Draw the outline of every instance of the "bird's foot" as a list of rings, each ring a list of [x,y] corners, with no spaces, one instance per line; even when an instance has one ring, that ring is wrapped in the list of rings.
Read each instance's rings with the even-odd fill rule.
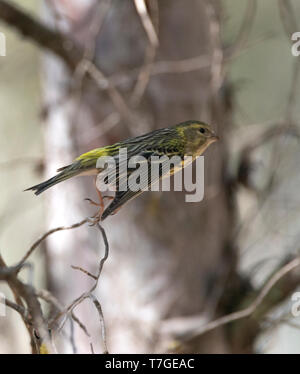
[[[96,206],[101,206],[101,204],[99,203],[94,202],[93,200],[89,198],[85,198],[84,201],[86,201],[90,204]]]
[[[97,214],[91,217],[89,217],[89,226],[91,226],[92,227],[97,225],[101,220],[101,216],[98,212]]]
[[[99,208],[98,212],[93,216],[91,217],[89,217],[90,222],[89,226],[94,226],[98,224],[101,220],[102,215],[104,211],[104,206],[103,202],[105,199],[112,200],[113,200],[113,197],[111,196],[103,196],[101,201],[98,203],[95,202],[89,198],[85,198],[84,200],[88,202],[90,204],[94,206],[98,206]]]

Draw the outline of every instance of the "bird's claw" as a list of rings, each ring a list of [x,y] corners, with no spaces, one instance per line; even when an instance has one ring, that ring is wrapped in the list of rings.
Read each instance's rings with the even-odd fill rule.
[[[102,203],[97,203],[93,201],[93,200],[89,198],[85,198],[84,201],[86,201],[90,204],[101,208],[99,210],[94,216],[90,217],[89,218],[89,222],[90,220],[89,226],[94,226],[98,224],[101,220],[104,209],[104,204]],[[112,200],[115,198],[111,196],[104,196],[103,195],[102,200],[109,199],[107,200]]]
[[[101,216],[98,212],[97,214],[91,217],[89,217],[89,226],[92,227],[97,225],[101,220]]]
[[[85,198],[84,201],[86,201],[90,204],[96,206],[100,206],[100,204],[95,202],[91,199],[89,198]]]

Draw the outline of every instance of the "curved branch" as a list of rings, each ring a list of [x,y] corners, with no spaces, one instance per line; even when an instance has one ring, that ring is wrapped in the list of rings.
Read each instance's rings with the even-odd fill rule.
[[[83,55],[83,50],[76,44],[74,40],[67,35],[55,32],[47,26],[26,13],[18,7],[4,0],[0,0],[0,20],[13,27],[19,31],[23,36],[27,37],[42,47],[47,49],[51,52],[60,57],[67,65],[73,71],[82,59]]]
[[[285,265],[275,272],[263,287],[254,300],[248,307],[242,310],[228,314],[215,320],[201,326],[194,328],[188,332],[186,331],[183,336],[180,340],[180,344],[182,343],[186,343],[202,335],[219,327],[238,320],[251,316],[257,309],[261,305],[265,298],[269,293],[277,282],[290,272],[296,268],[300,266],[300,257],[297,257]]]

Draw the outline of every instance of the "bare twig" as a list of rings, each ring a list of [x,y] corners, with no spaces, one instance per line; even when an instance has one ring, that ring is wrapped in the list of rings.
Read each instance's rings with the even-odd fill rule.
[[[151,72],[156,53],[156,46],[149,44],[146,49],[145,60],[145,62],[143,66],[140,71],[137,81],[130,99],[132,106],[135,107],[139,104],[145,92],[149,82],[151,76]]]
[[[104,346],[104,352],[102,353],[106,354],[110,352],[108,352],[107,344],[106,331],[104,317],[101,305],[99,301],[97,299],[92,293],[90,296],[90,298],[93,302],[99,314],[100,320],[101,329],[102,339]]]
[[[140,70],[137,81],[132,93],[131,98],[131,102],[134,107],[138,106],[148,85],[150,79],[152,67],[155,57],[157,48],[159,43],[155,28],[149,14],[144,0],[134,0],[137,11],[141,19],[141,21],[147,34],[149,40],[149,44],[146,48],[145,58],[145,62]],[[157,13],[158,11],[157,1],[155,7]]]
[[[205,1],[206,6],[206,10],[208,18],[209,24],[209,29],[212,48],[211,67],[211,87],[213,97],[217,93],[221,86],[223,82],[224,75],[223,66],[223,60],[224,60],[222,44],[220,38],[220,23],[217,16],[215,7],[210,0]]]
[[[251,316],[261,304],[266,296],[278,281],[294,269],[300,266],[300,257],[297,257],[282,267],[277,271],[273,275],[262,288],[258,295],[252,303],[246,308],[240,311],[232,313],[217,319],[197,328],[195,328],[191,331],[185,334],[185,336],[180,341],[185,342],[195,338],[228,323],[233,322],[237,320]]]
[[[93,18],[89,28],[89,34],[88,40],[85,46],[83,56],[81,60],[78,64],[73,74],[74,84],[73,90],[75,99],[75,108],[73,116],[75,120],[78,118],[82,96],[83,82],[87,72],[86,65],[86,61],[94,61],[95,57],[97,36],[100,32],[103,22],[111,4],[111,0],[106,0],[102,2],[95,3],[95,15]]]
[[[31,321],[28,324],[28,318],[25,318],[25,315],[21,314],[26,327],[31,338],[31,344],[33,353],[51,353],[55,351],[51,341],[46,322],[43,316],[40,304],[37,297],[35,295],[35,291],[33,287],[24,283],[18,279],[16,270],[8,275],[6,273],[5,278],[2,278],[4,269],[7,268],[6,264],[1,255],[0,256],[0,271],[1,279],[5,279],[13,292],[17,303],[20,307],[20,311],[25,308],[24,304],[21,299],[23,299],[27,306],[28,316],[30,312]]]
[[[73,268],[71,269],[77,270],[82,272],[86,275],[94,279],[95,280],[97,280],[97,276],[94,275],[89,272],[81,267],[77,266],[72,266],[74,265],[70,266]]]
[[[0,303],[1,303],[14,310],[18,313],[19,313],[23,320],[25,320],[29,325],[31,322],[28,317],[28,314],[25,308],[24,307],[13,302],[6,298],[4,299],[0,298]]]
[[[116,88],[110,81],[91,61],[85,60],[85,68],[91,77],[97,84],[100,89],[105,89],[108,93],[112,102],[117,110],[125,121],[129,124],[136,123],[135,116],[132,112],[130,108],[129,108],[120,92]],[[131,126],[128,126],[128,129],[133,135]]]
[[[280,162],[282,154],[282,147],[280,147],[280,142],[288,135],[293,135],[299,138],[299,127],[295,124],[294,115],[297,99],[297,88],[299,77],[300,65],[299,60],[295,60],[292,75],[291,83],[283,119],[279,121],[271,128],[262,133],[257,139],[248,143],[242,151],[240,165],[250,165],[250,154],[258,147],[277,137],[272,145],[272,153],[270,169],[269,181],[261,196],[260,200],[259,209],[254,209],[250,213],[247,218],[237,230],[237,234],[241,233],[243,228],[250,227],[249,223],[257,217],[262,208],[268,200],[271,191],[274,186],[275,177],[278,170],[278,166]],[[285,30],[290,40],[290,34],[297,25],[294,12],[290,0],[284,1],[279,0],[279,4],[281,19]]]
[[[91,288],[73,301],[69,306],[65,308],[50,320],[49,325],[51,327],[61,318],[72,312],[74,309],[86,299],[89,298],[94,301],[95,297],[93,293],[97,287],[101,273],[102,273],[103,266],[109,255],[109,245],[105,231],[102,226],[98,222],[97,227],[101,233],[104,243],[105,247],[105,251],[104,255],[100,261],[99,264],[97,276],[95,282]],[[102,335],[104,338],[103,342],[105,346],[107,352],[105,333],[105,329],[103,330],[104,319],[101,306],[100,305],[101,314],[100,314],[101,320],[102,331]],[[95,305],[100,313],[98,306],[99,302],[97,301]],[[81,268],[81,271],[85,271],[83,272],[87,274],[90,273]],[[62,328],[64,321],[61,326]]]
[[[99,34],[106,16],[111,6],[111,0],[105,0],[100,2],[96,2],[96,8],[94,12],[94,18],[91,23],[89,29],[89,35],[90,33],[89,39],[85,47],[84,58],[84,59],[91,60],[91,61],[94,59],[96,50],[96,45],[97,37]]]
[[[269,182],[262,195],[259,206],[259,210],[254,209],[238,230],[238,235],[242,230],[240,229],[250,227],[249,223],[258,215],[270,195],[270,191],[274,185],[275,177],[278,170],[278,165],[281,159],[282,153],[280,143],[283,139],[278,137],[283,135],[285,137],[290,134],[299,137],[299,128],[294,118],[297,99],[297,88],[299,79],[300,65],[299,60],[295,59],[293,68],[290,88],[285,109],[284,118],[276,123],[273,128],[268,129],[253,141],[249,142],[241,152],[241,164],[250,164],[250,155],[257,147],[261,146],[276,136],[277,138],[272,146],[272,155],[271,160]],[[279,0],[278,2],[279,6],[281,21],[290,42],[291,33],[293,33],[297,28],[297,23],[292,5],[289,0],[285,1]]]
[[[291,36],[294,32],[298,31],[297,20],[295,16],[296,12],[294,12],[292,5],[290,1],[291,0],[278,0],[279,9],[280,13],[281,20],[287,36],[290,42],[291,40]]]
[[[103,136],[109,131],[121,122],[121,117],[119,113],[117,112],[112,112],[103,119],[103,121],[97,125],[92,129],[89,130],[89,132],[83,131],[81,135],[81,136],[86,143],[100,139]]]
[[[4,169],[14,170],[19,167],[21,166],[28,165],[32,166],[41,165],[43,161],[43,160],[37,157],[19,157],[21,158],[17,158],[5,161],[0,163],[0,169]]]
[[[145,2],[145,0],[134,0],[135,5],[138,13],[140,17],[144,28],[149,39],[151,46],[152,44],[155,48],[157,47],[159,43],[157,35],[154,26],[148,13],[147,8]]]
[[[36,296],[47,302],[52,305],[57,309],[59,310],[63,310],[64,308],[63,306],[57,298],[51,293],[47,290],[39,290],[37,291],[36,292]],[[78,325],[88,337],[90,337],[90,333],[88,331],[86,327],[72,311],[71,316],[72,318]]]
[[[56,350],[52,346],[50,336],[48,336],[48,324],[52,330],[58,318],[69,314],[72,318],[89,337],[90,335],[85,326],[74,314],[73,309],[87,298],[91,299],[96,307],[100,316],[103,341],[105,348],[105,352],[107,352],[106,336],[104,323],[104,319],[100,303],[92,293],[96,289],[104,264],[108,257],[109,253],[109,245],[105,231],[99,224],[97,226],[102,236],[105,246],[105,253],[99,264],[97,276],[94,276],[83,268],[73,267],[82,271],[87,275],[91,276],[96,282],[89,291],[84,293],[78,298],[68,307],[64,308],[60,302],[49,292],[45,290],[37,291],[32,287],[21,282],[17,277],[20,270],[27,263],[25,262],[35,249],[50,235],[59,231],[69,230],[77,228],[91,220],[87,219],[68,227],[60,227],[49,231],[36,241],[18,264],[8,268],[0,256],[0,279],[8,282],[16,297],[18,304],[8,301],[8,305],[19,313],[23,319],[31,335],[32,340],[39,346],[38,351],[46,353],[54,352]],[[49,324],[45,322],[38,299],[40,298],[53,305],[59,312],[51,321]],[[72,346],[76,351],[76,346],[71,333],[71,340]],[[27,308],[26,310],[20,298],[21,296],[26,302]],[[32,322],[28,319],[28,315],[32,315]]]
[[[20,268],[23,266],[26,261],[38,246],[46,239],[51,235],[57,232],[71,230],[80,227],[90,221],[87,217],[86,219],[85,219],[78,223],[76,223],[68,227],[64,227],[64,226],[49,230],[49,231],[41,236],[30,248],[18,264],[17,267]]]
[[[236,53],[244,47],[248,40],[253,25],[257,7],[257,1],[255,0],[248,0],[244,18],[241,23],[241,26],[236,39],[234,43],[224,51],[225,55],[225,58],[228,59],[232,58]]]
[[[0,19],[7,23],[9,25],[15,28],[25,36],[31,39],[43,48],[45,48],[62,58],[63,61],[73,70],[74,70],[82,58],[83,54],[82,50],[70,36],[55,32],[42,23],[32,17],[11,3],[4,0],[0,0]]]
[[[153,62],[151,68],[150,72],[151,76],[163,74],[177,74],[188,73],[209,67],[211,60],[209,56],[205,55],[202,55],[194,57],[176,61],[159,61]],[[140,71],[141,70],[136,68],[131,70],[120,73],[116,73],[112,75],[108,78],[112,84],[116,86],[128,83],[137,78]]]
[[[90,343],[91,354],[95,354],[93,345],[94,344]]]

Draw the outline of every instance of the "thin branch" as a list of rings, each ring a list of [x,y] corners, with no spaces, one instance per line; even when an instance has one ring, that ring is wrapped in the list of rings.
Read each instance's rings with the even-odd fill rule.
[[[101,234],[105,246],[105,250],[104,255],[100,261],[99,264],[97,276],[95,282],[91,288],[73,301],[69,306],[65,308],[50,320],[49,324],[50,328],[61,318],[72,312],[78,305],[88,298],[94,300],[95,298],[93,294],[98,285],[99,279],[101,275],[103,268],[104,264],[108,258],[109,254],[109,245],[105,230],[103,228],[98,222],[96,226]],[[99,303],[101,312],[100,317],[101,315],[101,324],[103,324],[104,320],[101,305],[98,301],[96,306],[95,301],[94,303],[97,308],[99,313],[99,308],[98,303]],[[104,338],[103,342],[105,346],[107,352],[105,333],[105,329],[104,331],[102,325],[102,335]],[[87,274],[88,272],[82,268],[80,269]],[[63,326],[65,321],[62,322],[61,329]]]
[[[203,69],[204,68],[209,68],[211,60],[209,56],[205,55],[201,55],[195,57],[174,61],[159,61],[153,62],[152,67],[150,72],[151,76],[163,74],[178,74],[187,73]],[[137,79],[140,69],[136,68],[120,73],[115,73],[108,78],[113,85],[117,86],[128,83],[135,79]]]
[[[106,134],[109,131],[121,122],[121,117],[119,113],[117,112],[113,112],[108,115],[98,124],[87,132],[88,131],[82,131],[81,135],[80,136],[83,141],[89,144],[92,141],[96,141]]]
[[[89,272],[81,267],[72,265],[71,264],[71,268],[75,270],[81,271],[82,272],[86,275],[94,279],[95,280],[97,280],[97,276],[94,275]]]
[[[51,353],[55,351],[50,338],[46,322],[43,316],[41,306],[35,294],[34,288],[18,279],[16,272],[11,272],[9,276],[6,279],[9,286],[13,292],[17,303],[21,308],[25,308],[22,299],[26,303],[28,312],[28,316],[30,313],[31,321],[29,324],[28,322],[28,318],[24,318],[22,314],[20,314],[22,317],[31,339],[31,344],[33,353]],[[0,256],[0,266],[1,272],[6,268],[6,264],[1,255]]]
[[[100,320],[101,329],[102,339],[104,346],[104,352],[102,353],[106,354],[110,352],[108,352],[107,344],[106,331],[104,317],[101,305],[99,301],[97,299],[92,293],[90,296],[90,298],[93,302],[99,314]]]
[[[94,14],[93,18],[90,24],[89,31],[89,35],[84,49],[84,53],[82,59],[76,68],[73,75],[74,85],[73,89],[75,100],[75,109],[73,114],[74,122],[79,118],[80,108],[82,98],[83,94],[83,83],[86,76],[87,71],[86,66],[86,61],[94,61],[95,57],[96,50],[97,38],[111,4],[111,0],[104,0],[106,1],[94,3],[96,9],[92,9]]]
[[[223,64],[224,57],[222,45],[220,35],[220,23],[217,16],[215,8],[211,0],[205,0],[206,7],[206,11],[208,19],[210,36],[212,48],[211,65],[211,83],[212,97],[216,94],[222,85],[224,77],[224,73]]]
[[[15,169],[19,167],[24,165],[37,166],[42,165],[43,161],[41,158],[35,157],[19,157],[21,158],[16,158],[9,160],[1,162],[0,163],[0,169],[17,170]]]
[[[70,36],[55,32],[42,23],[26,13],[18,7],[4,0],[0,0],[0,20],[15,28],[23,35],[29,38],[43,48],[47,49],[51,52],[60,57],[68,65],[71,70],[74,70],[82,58],[83,54],[82,50]]]
[[[232,313],[217,319],[195,329],[187,334],[180,342],[185,342],[200,336],[221,326],[243,318],[250,317],[256,310],[264,300],[267,295],[277,282],[287,274],[296,268],[300,266],[300,257],[297,257],[282,267],[277,271],[273,275],[262,288],[258,295],[252,303],[246,308],[240,311]]]
[[[241,233],[242,229],[250,227],[250,222],[257,217],[262,208],[269,199],[271,190],[274,186],[274,182],[283,151],[280,145],[280,136],[294,135],[299,138],[299,128],[296,124],[294,119],[297,99],[297,85],[299,80],[300,64],[298,59],[295,59],[292,75],[291,83],[287,101],[283,120],[278,122],[278,124],[265,132],[253,142],[249,143],[242,151],[240,165],[249,169],[250,161],[249,157],[251,152],[268,141],[276,136],[279,136],[272,145],[272,149],[271,164],[269,168],[271,172],[269,176],[269,181],[261,196],[260,201],[259,208],[251,211],[244,223],[237,229],[237,234]],[[292,32],[294,32],[297,27],[297,22],[295,18],[295,13],[289,0],[286,1],[278,0],[281,20],[289,40]]]
[[[91,78],[95,81],[99,88],[107,90],[109,96],[112,102],[116,109],[127,123],[128,124],[136,124],[137,122],[135,115],[127,105],[125,100],[121,94],[111,82],[100,70],[97,66],[90,61],[85,60],[85,69],[89,74]],[[129,133],[133,134],[132,126],[128,126]]]
[[[156,54],[156,48],[154,45],[150,44],[146,47],[145,62],[140,71],[137,81],[130,99],[130,101],[133,107],[137,107],[141,100],[145,92],[151,77],[151,72]]]
[[[63,227],[65,226],[54,228],[56,229],[52,229],[47,232],[33,244],[18,264],[17,267],[20,268],[23,266],[26,261],[38,246],[46,239],[51,235],[57,232],[70,230],[78,228],[90,221],[87,217],[86,219],[85,219],[78,223],[76,223],[68,227]]]
[[[300,134],[299,130],[297,126],[287,126],[286,121],[278,121],[277,124],[274,120],[274,125],[269,127],[264,131],[263,131],[246,144],[240,151],[240,158],[243,159],[250,156],[250,154],[258,148],[270,141],[276,137],[283,135],[290,135],[299,138]]]
[[[91,23],[89,29],[89,40],[85,48],[84,57],[84,58],[92,61],[95,57],[97,37],[99,34],[111,5],[112,0],[104,0],[100,2],[96,2],[96,8],[94,12],[94,18]]]
[[[63,306],[57,298],[51,293],[47,290],[40,290],[36,291],[36,296],[40,298],[48,303],[52,305],[57,309],[59,310],[63,310],[64,308]],[[71,315],[72,319],[73,319],[88,337],[90,337],[91,336],[86,327],[72,311]]]
[[[22,306],[15,303],[6,298],[4,299],[0,298],[0,303],[1,303],[14,310],[21,316],[23,320],[25,320],[29,325],[31,322],[29,318],[28,319],[28,314],[26,309]]]
[[[248,0],[247,5],[245,12],[245,14],[241,24],[241,27],[237,35],[237,37],[234,43],[224,51],[225,55],[225,58],[228,59],[232,58],[240,49],[243,49],[249,38],[249,36],[251,32],[255,17],[257,8],[257,0]]]
[[[155,48],[157,48],[159,44],[159,41],[156,33],[155,28],[148,13],[147,8],[145,2],[145,0],[134,0],[135,5],[138,13],[140,17],[142,23],[148,37],[151,45]]]
[[[294,32],[298,31],[297,20],[295,16],[296,12],[294,11],[291,3],[290,0],[278,0],[279,10],[282,23],[287,36],[290,42],[291,40],[291,36]]]
[[[155,27],[151,19],[149,14],[144,0],[134,0],[136,8],[148,37],[149,43],[146,48],[145,57],[145,61],[143,65],[140,70],[137,81],[134,88],[131,96],[130,101],[133,107],[137,107],[139,104],[145,92],[151,77],[151,72],[154,61],[156,55],[156,51],[159,45],[159,42]],[[156,0],[155,4],[155,8],[156,14],[158,11],[158,5]],[[158,16],[155,18],[158,19]]]

